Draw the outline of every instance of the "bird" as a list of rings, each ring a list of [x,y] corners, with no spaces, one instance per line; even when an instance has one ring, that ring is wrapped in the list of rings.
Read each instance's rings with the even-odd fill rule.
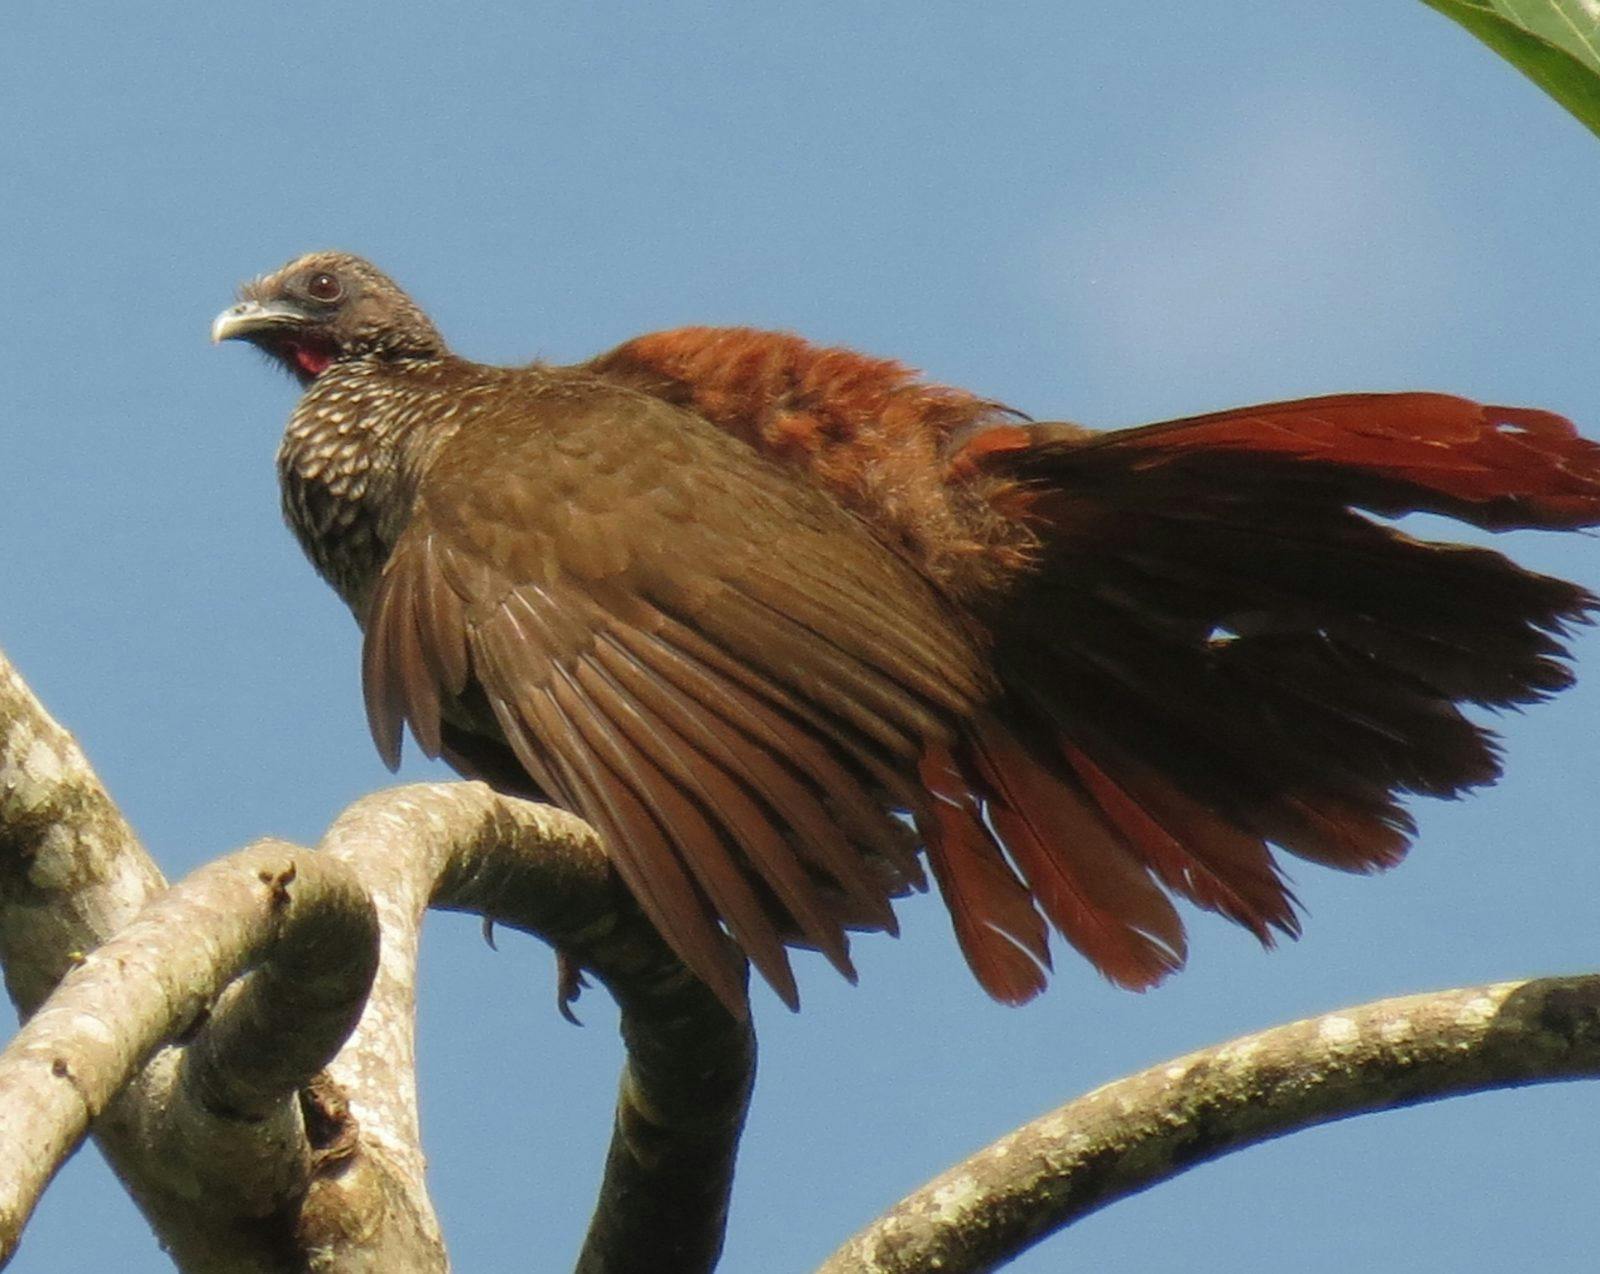
[[[302,388],[277,456],[284,515],[308,558],[358,619],[365,709],[379,754],[394,769],[407,727],[423,752],[505,793],[565,806],[595,827],[617,875],[678,957],[734,1014],[747,1014],[746,960],[791,1009],[800,1002],[791,949],[814,949],[853,982],[850,934],[898,931],[894,903],[935,882],[970,970],[990,997],[1020,1005],[1047,985],[1053,931],[1117,986],[1146,990],[1186,963],[1185,903],[1236,922],[1268,946],[1301,930],[1283,855],[1362,874],[1396,865],[1416,833],[1407,797],[1453,798],[1500,775],[1496,737],[1466,712],[1545,700],[1573,680],[1564,639],[1597,608],[1595,595],[1481,546],[1417,539],[1392,523],[1409,512],[1435,513],[1483,528],[1570,530],[1600,524],[1600,449],[1559,414],[1426,392],[1352,393],[1257,405],[1111,432],[1030,418],[997,401],[927,381],[901,363],[755,328],[685,327],[642,335],[582,363],[488,366],[455,355],[416,301],[362,257],[322,250],[247,283],[213,324],[213,339],[251,342]]]

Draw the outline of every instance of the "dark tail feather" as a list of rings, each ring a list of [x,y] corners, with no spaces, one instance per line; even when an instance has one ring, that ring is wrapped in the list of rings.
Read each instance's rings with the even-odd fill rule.
[[[931,748],[921,762],[920,775],[932,799],[918,823],[933,873],[948,908],[961,948],[981,986],[994,998],[1007,1004],[1023,1004],[1044,989],[1050,962],[1046,930],[1028,890],[1011,869],[985,823],[982,809],[946,748]]]
[[[1187,949],[1183,926],[1171,903],[1067,768],[1050,760],[1047,740],[1030,738],[1025,744],[1014,731],[1019,723],[980,720],[964,741],[969,780],[985,795],[988,820],[1045,913],[1057,929],[1113,982],[1136,990],[1150,987],[1183,965]]]
[[[1235,827],[1180,792],[1158,776],[1127,761],[1103,767],[1072,742],[1063,740],[1063,753],[1107,819],[1167,887],[1206,910],[1218,912],[1250,930],[1264,945],[1272,945],[1275,931],[1294,937],[1300,933],[1294,900],[1261,837]]]
[[[1049,918],[1115,981],[1145,986],[1182,961],[1182,931],[1151,880],[1270,939],[1298,931],[1293,904],[1268,845],[1344,870],[1380,870],[1403,857],[1413,827],[1399,800],[1408,793],[1449,797],[1498,777],[1494,737],[1459,711],[1462,704],[1508,706],[1544,699],[1570,682],[1561,638],[1597,606],[1585,589],[1525,570],[1487,548],[1421,542],[1355,511],[1444,513],[1485,527],[1567,529],[1600,524],[1600,449],[1559,416],[1429,394],[1342,396],[1276,404],[1095,436],[1072,426],[1002,426],[970,436],[952,461],[955,472],[977,472],[1013,482],[1009,499],[1039,535],[1037,566],[985,615],[996,636],[995,664],[1007,689],[1003,725],[976,723],[956,762],[987,802],[988,822]]]

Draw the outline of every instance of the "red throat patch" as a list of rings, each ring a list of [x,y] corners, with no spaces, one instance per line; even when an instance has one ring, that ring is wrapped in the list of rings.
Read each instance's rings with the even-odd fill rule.
[[[325,370],[333,360],[331,352],[323,349],[297,345],[291,346],[290,352],[296,364],[303,373],[311,377],[315,377]]]

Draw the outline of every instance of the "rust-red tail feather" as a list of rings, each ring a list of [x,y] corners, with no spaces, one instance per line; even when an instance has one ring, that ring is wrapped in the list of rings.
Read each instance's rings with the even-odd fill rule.
[[[1560,529],[1595,525],[1600,519],[1600,445],[1580,436],[1571,421],[1552,412],[1479,403],[1442,393],[1412,393],[1336,395],[1242,408],[1099,435],[1096,448],[1143,451],[1148,462],[1201,453],[1258,461],[1276,456],[1294,463],[1284,474],[1309,483],[1325,482],[1348,503],[1390,514],[1424,510],[1447,514],[1493,529],[1524,527]]]
[[[1372,871],[1400,860],[1413,827],[1398,798],[1409,792],[1448,797],[1498,776],[1493,736],[1460,712],[1461,702],[1503,707],[1542,698],[1569,682],[1560,636],[1596,604],[1582,588],[1524,570],[1490,549],[1421,542],[1356,511],[1446,513],[1486,527],[1572,528],[1600,523],[1600,451],[1560,416],[1430,394],[1349,395],[1261,406],[1095,436],[1074,426],[1006,424],[971,434],[950,459],[952,475],[982,474],[1014,483],[1007,497],[1038,535],[1037,565],[985,611],[1008,704],[1008,730],[979,729],[970,779],[987,798],[988,821],[1052,921],[1115,982],[1143,986],[1182,962],[1182,935],[1144,890],[1150,879],[1247,927],[1264,941],[1299,932],[1293,899],[1271,858],[1270,845],[1343,870]]]

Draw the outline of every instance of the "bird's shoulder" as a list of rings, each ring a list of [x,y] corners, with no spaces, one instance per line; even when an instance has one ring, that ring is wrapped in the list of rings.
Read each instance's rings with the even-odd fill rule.
[[[584,371],[690,411],[862,516],[878,537],[952,595],[971,600],[1000,590],[1031,558],[1032,542],[1026,526],[998,511],[1008,485],[961,460],[971,441],[997,433],[1012,435],[1024,417],[998,401],[931,381],[902,361],[814,342],[793,333],[746,327],[689,326],[640,335],[581,365]]]
[[[417,509],[431,527],[504,555],[513,539],[538,540],[575,558],[568,567],[584,577],[596,570],[615,573],[601,560],[631,550],[652,555],[707,552],[711,542],[806,536],[859,540],[867,533],[829,495],[687,409],[580,369],[538,365],[485,379],[482,391],[465,385],[464,394],[480,399],[435,451],[418,482]]]

